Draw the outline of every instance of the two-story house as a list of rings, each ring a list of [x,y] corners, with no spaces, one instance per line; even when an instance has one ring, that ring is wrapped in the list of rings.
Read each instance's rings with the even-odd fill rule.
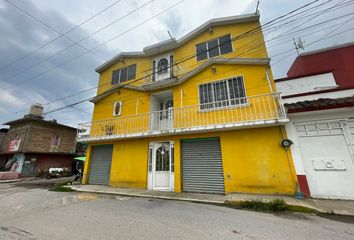
[[[9,129],[6,129],[0,145],[0,179],[9,179],[21,177],[40,176],[45,176],[48,172],[49,168],[66,168],[70,174],[73,163],[73,159],[75,155],[76,139],[76,128],[60,124],[54,120],[45,120],[43,117],[43,108],[39,103],[31,106],[30,113],[21,118],[3,124],[9,125]]]
[[[353,67],[354,57],[354,43],[350,43],[304,53],[297,57],[288,72],[288,77],[276,80],[277,89],[282,93],[283,99],[290,121],[286,126],[288,137],[294,142],[291,149],[300,189],[307,196],[321,198],[354,199],[354,96],[354,71]]]
[[[115,187],[137,188],[180,192],[225,193],[235,192],[295,194],[296,188],[296,178],[290,153],[279,144],[286,136],[282,127],[288,120],[283,107],[280,96],[276,93],[258,14],[252,14],[212,19],[179,39],[171,39],[146,47],[140,52],[122,52],[96,69],[100,75],[97,94],[92,100],[94,107],[92,122],[79,124],[77,141],[88,142],[87,161],[84,172],[83,183],[109,185]]]

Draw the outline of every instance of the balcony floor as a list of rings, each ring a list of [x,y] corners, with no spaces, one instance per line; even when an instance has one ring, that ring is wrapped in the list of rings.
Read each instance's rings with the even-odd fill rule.
[[[89,142],[106,141],[118,139],[146,138],[151,137],[162,136],[175,135],[196,133],[203,132],[214,132],[235,130],[239,129],[256,128],[261,128],[282,125],[286,124],[290,120],[287,118],[279,118],[281,119],[266,120],[262,120],[242,122],[221,124],[204,126],[195,127],[187,128],[177,128],[169,130],[158,130],[160,131],[154,130],[150,131],[133,133],[129,134],[109,135],[97,137],[83,136],[77,139],[78,142]]]

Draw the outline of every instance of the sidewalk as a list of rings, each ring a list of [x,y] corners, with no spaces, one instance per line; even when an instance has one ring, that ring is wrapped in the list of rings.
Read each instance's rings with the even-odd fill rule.
[[[54,185],[60,183],[68,182],[69,181],[73,181],[74,177],[75,176],[71,176],[69,177],[54,178],[46,179],[48,178],[32,177],[20,178],[16,179],[6,180],[0,180],[0,185],[3,184],[10,184],[12,183],[20,185],[47,185],[49,184]]]
[[[0,184],[3,183],[11,183],[24,181],[23,177],[21,180],[21,178],[17,178],[17,179],[2,180],[0,180]]]
[[[330,213],[354,216],[354,201],[336,200],[307,199],[301,200],[294,197],[286,196],[265,195],[247,194],[232,193],[225,196],[221,195],[188,193],[180,193],[156,191],[137,189],[114,188],[106,186],[96,185],[73,185],[69,188],[81,192],[85,192],[107,194],[112,194],[124,196],[155,198],[171,200],[187,201],[203,203],[218,204],[223,205],[229,202],[235,202],[249,200],[254,200],[256,199],[264,201],[270,201],[273,199],[283,199],[288,205],[305,207],[310,208],[322,213]]]

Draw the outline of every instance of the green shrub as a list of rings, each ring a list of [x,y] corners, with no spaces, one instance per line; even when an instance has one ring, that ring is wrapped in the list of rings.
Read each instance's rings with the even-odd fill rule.
[[[269,209],[271,211],[285,211],[287,208],[287,206],[284,200],[282,199],[273,199],[272,201],[268,203]]]
[[[76,191],[72,189],[67,187],[61,186],[55,186],[57,187],[53,187],[49,189],[49,191],[62,192],[72,192]]]
[[[63,182],[55,184],[55,186],[49,189],[49,191],[64,192],[71,192],[76,191],[68,187],[66,187],[64,186],[71,185],[72,181],[66,181],[64,182]]]
[[[261,200],[256,199],[256,200],[247,201],[243,201],[239,203],[239,207],[242,208],[249,209],[257,211],[265,212],[269,211],[274,212],[285,211],[287,208],[287,206],[284,200],[282,199],[275,199],[269,202],[264,202]]]

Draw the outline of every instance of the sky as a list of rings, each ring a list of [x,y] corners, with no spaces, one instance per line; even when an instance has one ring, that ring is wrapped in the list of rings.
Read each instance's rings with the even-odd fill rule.
[[[69,1],[51,0],[0,0],[0,124],[19,118],[26,114],[31,104],[38,103],[44,104],[45,112],[59,108],[95,95],[99,77],[95,68],[122,51],[140,51],[146,46],[169,39],[168,31],[178,39],[210,19],[256,12],[257,0],[103,0],[73,0]],[[309,11],[310,16],[298,18],[295,22],[285,21],[264,32],[265,38],[274,76],[278,78],[285,77],[287,71],[297,55],[294,46],[293,38],[302,40],[304,48],[300,53],[341,44],[353,41],[354,31],[354,0],[319,0],[316,4],[324,4]],[[55,119],[60,123],[76,127],[78,123],[90,121],[93,107],[92,103],[86,101],[74,107],[61,110],[46,115],[46,120]],[[313,0],[260,0],[261,25]],[[79,94],[73,94],[91,87],[92,90]],[[63,99],[52,103],[59,98]]]

